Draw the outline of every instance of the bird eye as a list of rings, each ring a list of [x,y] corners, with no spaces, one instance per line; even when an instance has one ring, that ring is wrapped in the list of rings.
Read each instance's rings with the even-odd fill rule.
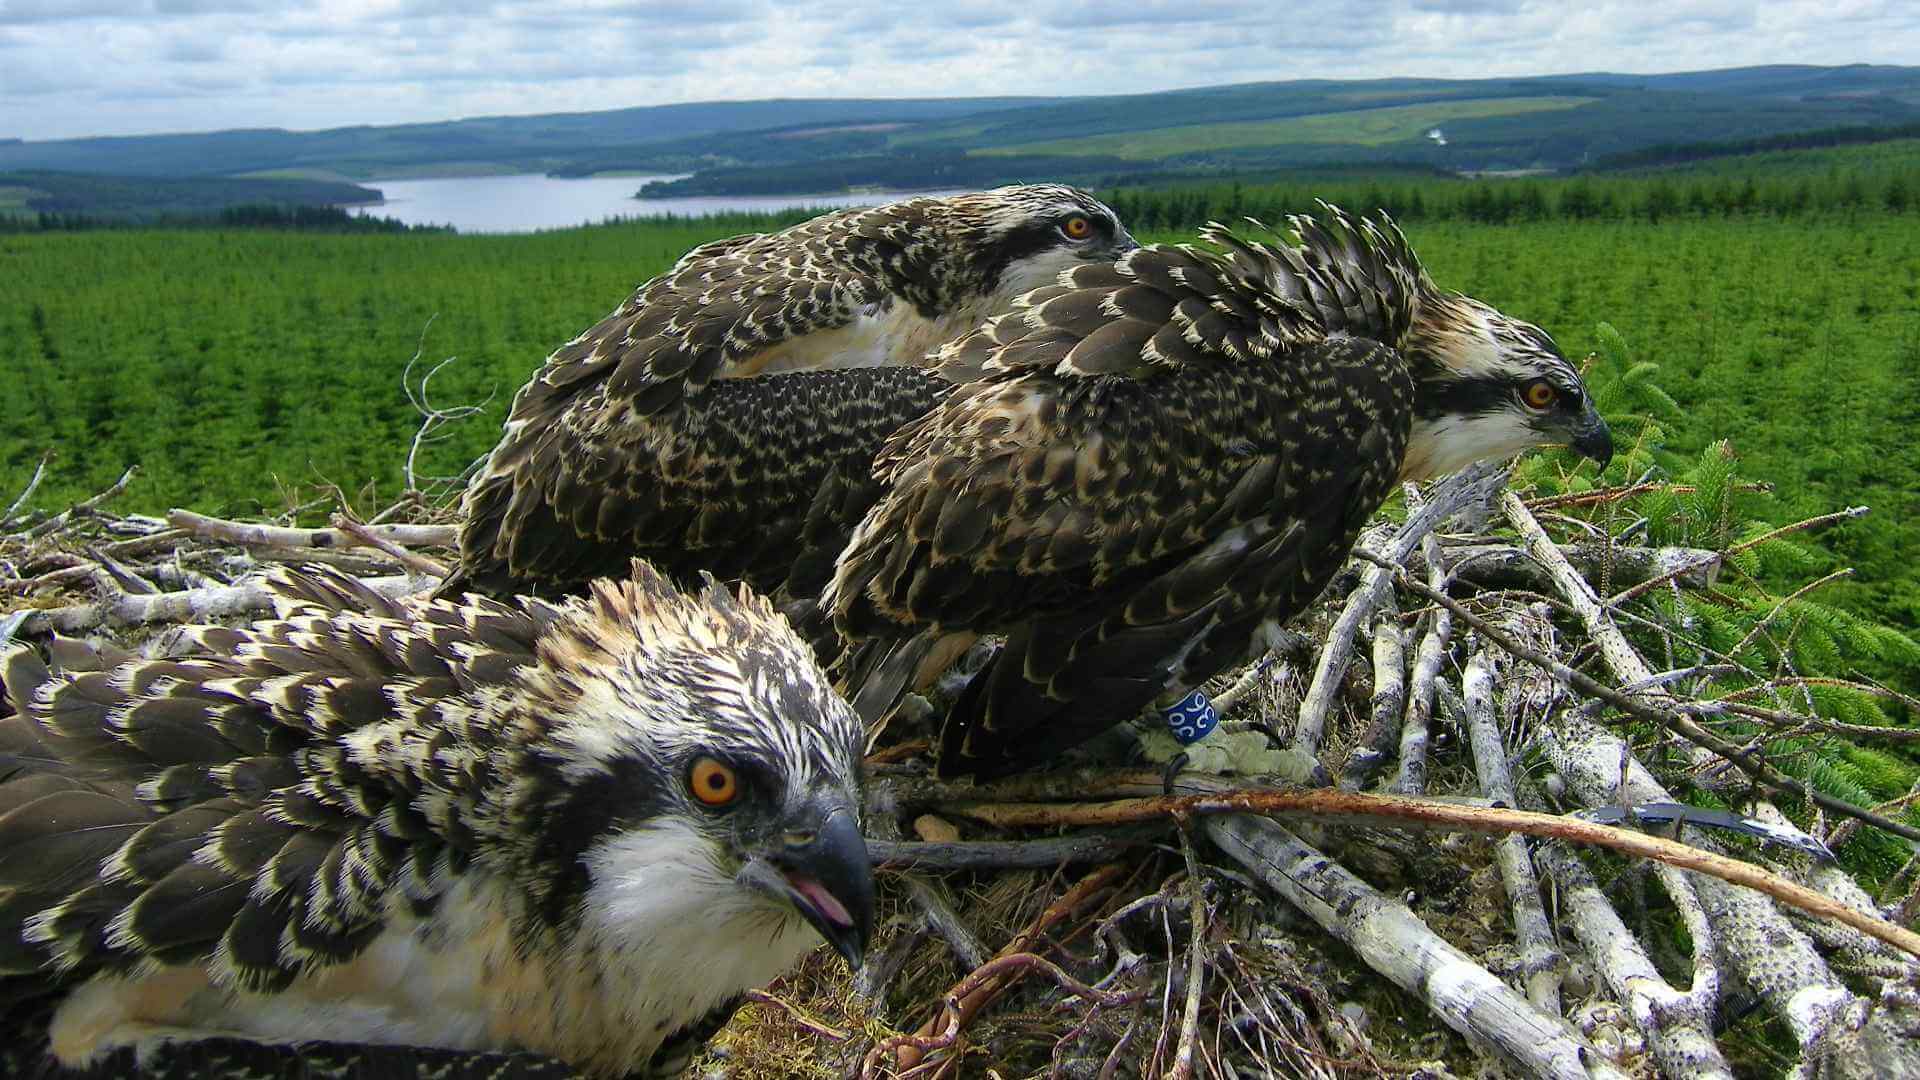
[[[1522,398],[1529,407],[1536,410],[1545,410],[1552,407],[1560,396],[1557,390],[1547,379],[1536,379],[1526,384],[1522,389]]]
[[[1087,217],[1077,215],[1068,218],[1061,224],[1060,229],[1067,238],[1074,240],[1082,240],[1091,236],[1094,230],[1093,224]]]
[[[729,766],[711,757],[701,757],[694,762],[689,773],[688,784],[695,798],[708,807],[717,808],[729,805],[738,797],[740,788],[736,772]]]

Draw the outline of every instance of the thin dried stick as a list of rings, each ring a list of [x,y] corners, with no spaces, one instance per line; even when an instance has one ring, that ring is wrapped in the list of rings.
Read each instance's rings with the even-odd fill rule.
[[[109,488],[83,501],[27,530],[25,535],[30,539],[37,539],[53,533],[72,520],[89,516],[100,506],[123,493],[133,478],[138,474],[140,466],[131,464]]]
[[[338,530],[294,528],[233,521],[206,516],[182,509],[172,509],[166,516],[168,525],[197,535],[244,546],[308,548],[341,548],[357,546],[358,540]],[[450,525],[392,525],[364,526],[371,534],[396,544],[414,547],[452,547],[458,544],[458,527]]]
[[[1836,512],[1807,519],[1774,529],[1761,535],[1734,545],[1714,558],[1722,560],[1765,543],[1784,535],[1840,521],[1856,519],[1870,513],[1870,507],[1856,506]],[[1667,574],[1644,581],[1608,598],[1606,602],[1610,607],[1623,604],[1686,573],[1693,571],[1696,567],[1689,566],[1676,569]],[[1524,503],[1518,503],[1522,510],[1526,509]]]
[[[1391,572],[1377,566],[1363,573],[1361,584],[1353,590],[1324,641],[1309,688],[1299,708],[1292,743],[1294,750],[1317,758],[1327,718],[1345,672],[1355,634],[1390,591]],[[1364,544],[1355,548],[1355,555],[1367,554],[1370,561],[1394,565],[1403,564],[1421,544],[1424,537],[1493,481],[1503,479],[1507,469],[1496,463],[1482,462],[1457,474],[1436,486],[1386,543],[1377,557],[1368,552]]]
[[[781,1009],[798,1024],[814,1034],[834,1042],[843,1042],[851,1037],[848,1033],[835,1028],[819,1020],[799,1006],[760,989],[747,990],[744,995],[748,1000]]]
[[[392,541],[381,536],[374,528],[355,521],[343,514],[334,514],[331,519],[333,526],[363,545],[374,548],[388,555],[417,574],[424,574],[444,579],[448,572],[447,567],[433,559],[408,551]]]
[[[49,450],[44,453],[20,495],[0,515],[0,528],[8,527],[35,492],[42,480],[47,466],[55,454]]]
[[[954,1046],[966,1022],[1023,972],[1037,969],[1054,976],[1061,985],[1082,986],[1048,961],[1030,954],[1034,945],[1056,924],[1074,915],[1128,872],[1125,865],[1108,863],[1087,875],[1046,909],[983,968],[976,970],[947,992],[941,1015],[929,1020],[917,1033],[885,1039],[867,1055],[862,1076],[876,1076],[885,1058],[892,1056],[901,1077],[918,1067],[929,1052]],[[1088,987],[1095,1001],[1104,993]]]
[[[1735,745],[1705,729],[1684,713],[1693,706],[1681,705],[1671,710],[1656,708],[1620,692],[1555,659],[1522,645],[1453,599],[1400,572],[1399,585],[1448,608],[1455,615],[1511,655],[1548,671],[1584,695],[1601,699],[1617,709],[1656,724],[1723,757],[1763,785],[1806,799],[1836,814],[1855,818],[1907,839],[1920,840],[1920,830],[1811,788],[1757,759],[1751,749]]]
[[[1164,1075],[1169,1080],[1187,1080],[1194,1075],[1193,1059],[1198,1035],[1198,1025],[1205,971],[1203,945],[1206,928],[1206,909],[1202,879],[1192,841],[1184,823],[1179,837],[1187,868],[1190,905],[1190,930],[1191,936],[1185,1001],[1174,1063]]]
[[[1137,798],[1094,804],[1016,803],[952,803],[946,809],[999,827],[1107,826],[1136,823],[1185,814],[1308,814],[1318,818],[1348,816],[1373,819],[1375,824],[1402,823],[1498,834],[1520,833],[1600,846],[1708,875],[1761,892],[1810,913],[1835,920],[1920,957],[1920,934],[1855,910],[1757,866],[1665,838],[1572,818],[1505,808],[1467,806],[1406,797],[1316,789],[1303,791],[1247,790],[1210,795]]]
[[[1499,839],[1495,853],[1509,903],[1529,1002],[1548,1015],[1561,1016],[1560,990],[1565,959],[1556,947],[1526,842],[1519,834],[1510,834]],[[1485,649],[1476,649],[1470,658],[1463,679],[1463,693],[1468,721],[1468,735],[1482,792],[1499,804],[1519,805],[1507,758],[1507,753],[1493,714],[1495,663]]]

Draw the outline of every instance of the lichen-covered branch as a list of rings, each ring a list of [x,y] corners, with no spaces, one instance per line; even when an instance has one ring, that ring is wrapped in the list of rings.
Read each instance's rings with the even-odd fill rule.
[[[1542,1012],[1556,1016],[1561,1014],[1560,987],[1565,960],[1556,947],[1524,836],[1511,834],[1496,841],[1496,857],[1510,906],[1528,998]],[[1494,714],[1494,659],[1485,649],[1474,650],[1462,679],[1469,738],[1482,791],[1498,805],[1518,806],[1505,748]]]
[[[1577,1079],[1625,1076],[1561,1022],[1542,1013],[1471,958],[1435,934],[1404,905],[1386,897],[1272,821],[1242,814],[1208,819],[1206,827],[1212,841],[1354,950],[1375,970],[1420,999],[1446,1023],[1474,1043],[1530,1076]]]

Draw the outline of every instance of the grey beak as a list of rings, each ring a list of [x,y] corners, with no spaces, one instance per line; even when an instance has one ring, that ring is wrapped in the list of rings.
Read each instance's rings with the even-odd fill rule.
[[[1583,415],[1575,424],[1570,434],[1569,445],[1577,453],[1596,462],[1600,471],[1604,471],[1610,463],[1614,452],[1614,446],[1609,427],[1589,402]]]
[[[740,874],[744,884],[788,901],[855,970],[861,968],[873,925],[875,891],[867,849],[858,828],[856,811],[843,803],[808,808],[787,823],[787,830],[762,856],[752,859]]]

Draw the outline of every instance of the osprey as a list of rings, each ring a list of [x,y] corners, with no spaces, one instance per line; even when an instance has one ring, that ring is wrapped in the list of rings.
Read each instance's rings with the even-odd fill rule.
[[[858,710],[871,721],[889,710],[904,689],[925,685],[981,633],[1005,634],[1005,645],[965,687],[944,721],[938,761],[942,774],[993,777],[1037,763],[1129,717],[1162,695],[1188,692],[1241,657],[1263,624],[1285,622],[1311,603],[1345,562],[1362,526],[1398,484],[1556,441],[1605,463],[1612,441],[1575,371],[1544,332],[1468,297],[1437,289],[1388,218],[1355,221],[1327,206],[1327,222],[1293,217],[1297,245],[1245,240],[1215,224],[1201,233],[1219,252],[1183,245],[1142,248],[1110,264],[1078,268],[942,351],[941,362],[986,373],[889,438],[875,466],[886,493],[856,529],[821,603],[853,650],[841,661]]]
[[[830,213],[777,233],[733,237],[697,247],[590,330],[555,352],[514,401],[502,438],[467,489],[459,568],[441,591],[565,593],[642,555],[677,577],[704,570],[775,592],[786,580],[808,508],[818,498],[863,506],[872,499],[871,457],[887,433],[928,409],[948,384],[912,365],[1069,268],[1109,261],[1137,246],[1110,209],[1074,187],[1031,185]],[[824,585],[830,564],[791,594],[811,597]],[[797,374],[823,368],[873,369],[837,379]]]
[[[0,999],[57,994],[48,1034],[61,1064],[83,1067],[123,1047],[220,1036],[280,1045],[314,1040],[482,1051],[537,1050],[594,1075],[624,1075],[686,1052],[685,1038],[710,1033],[742,992],[773,979],[824,938],[857,967],[873,922],[873,884],[859,824],[860,727],[803,645],[763,599],[710,586],[689,596],[637,561],[629,577],[562,605],[472,598],[406,607],[327,570],[279,573],[279,617],[244,629],[196,628],[185,654],[149,660],[105,656],[72,642],[57,643],[55,671],[24,646],[6,652],[1,670],[15,712],[0,729]]]

